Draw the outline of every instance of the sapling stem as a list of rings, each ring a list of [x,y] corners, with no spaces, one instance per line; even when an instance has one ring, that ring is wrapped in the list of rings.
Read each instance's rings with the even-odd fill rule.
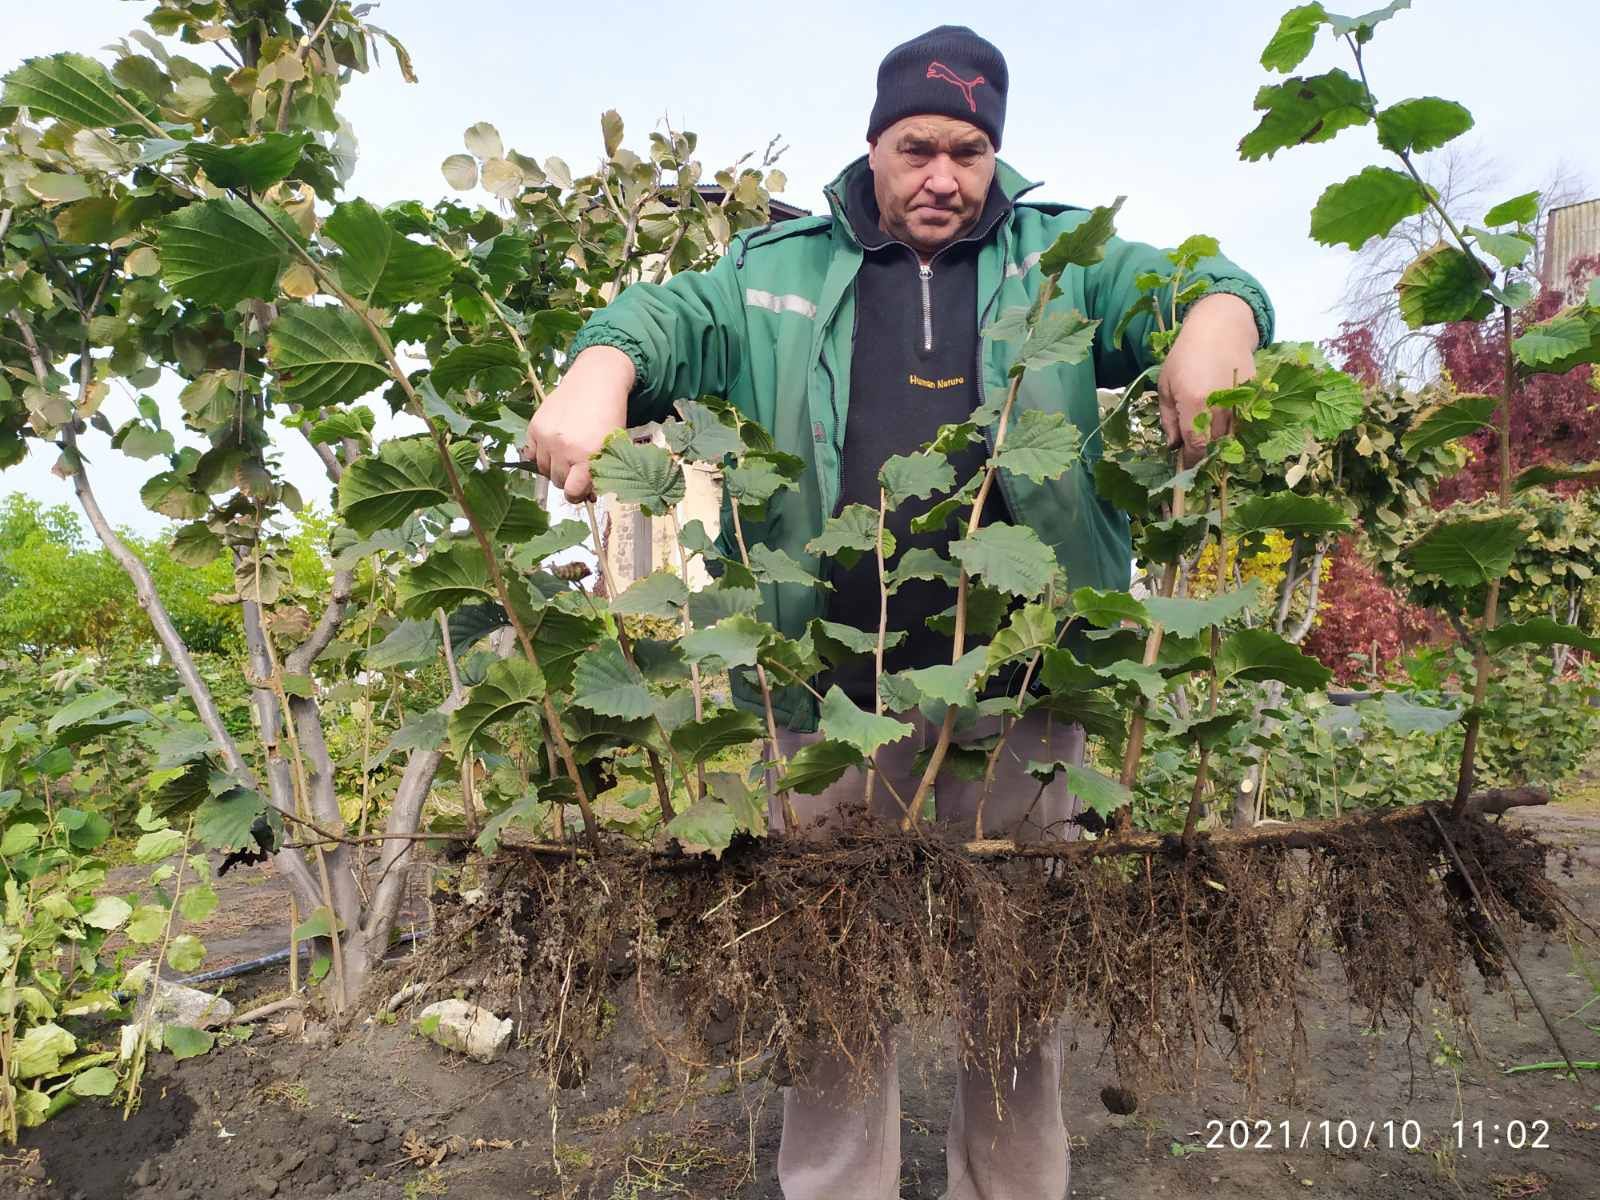
[[[797,673],[780,661],[772,664],[793,683],[803,688],[820,704],[823,698],[810,681]],[[886,778],[882,780],[885,787],[900,806],[903,812],[910,812],[908,803]],[[789,830],[795,828],[793,821],[793,811],[786,791],[781,797]],[[870,773],[876,771],[875,761],[868,760],[867,767]]]
[[[1497,578],[1488,583],[1481,633],[1475,651],[1475,676],[1472,707],[1466,722],[1452,815],[1459,818],[1471,792],[1475,775],[1475,758],[1488,682],[1493,668],[1492,661],[1482,639],[1497,625],[1501,580]],[[1512,311],[1509,306],[1501,305],[1504,348],[1503,392],[1496,412],[1498,440],[1498,497],[1502,507],[1508,507],[1511,500],[1510,424],[1514,391],[1515,363],[1512,342]]]
[[[1183,842],[1186,849],[1192,845],[1206,786],[1211,747],[1202,744],[1199,754],[1194,785],[1185,819]],[[1219,474],[1218,487],[1219,511],[1217,541],[1216,587],[1220,593],[1228,572],[1227,542],[1225,530],[1228,517],[1227,471],[1224,465]],[[1217,661],[1221,646],[1221,625],[1213,624],[1210,631],[1211,660],[1208,672],[1209,680],[1207,720],[1216,717],[1219,697],[1219,684]]]
[[[901,827],[904,832],[914,830],[919,822],[921,809],[947,754],[958,713],[958,705],[949,705],[946,710],[938,738],[902,820]],[[1023,373],[1019,371],[1012,379],[997,425],[993,452],[973,501],[965,535],[970,538],[980,526],[983,508],[997,473],[993,461],[1004,441],[1010,416],[1020,389]],[[952,663],[958,662],[965,652],[969,579],[967,571],[961,570],[958,582],[953,637]],[[1046,280],[1041,296],[1047,299],[1054,289],[1056,276]]]
[[[469,832],[476,833],[478,829],[477,811],[473,791],[474,781],[472,771],[473,756],[468,748],[467,752],[462,754],[460,764],[460,783],[464,817]],[[435,609],[435,615],[443,641],[443,649],[452,695],[461,689],[461,681],[455,656],[447,617],[442,607]]]
[[[1009,719],[1002,718],[995,743],[986,757],[983,785],[975,808],[974,819],[974,838],[983,840],[983,819],[987,801],[992,792],[998,759],[1008,739],[1020,719],[1020,715]],[[1042,658],[1042,650],[1036,650],[1026,665],[1016,698],[1019,713],[1026,698],[1033,674]],[[1047,609],[1054,613],[1054,581],[1046,587],[1045,602]],[[1057,645],[1068,626],[1063,622],[1055,637]],[[1031,804],[1021,823],[1025,823],[1032,810]]]
[[[1409,153],[1404,150],[1395,150],[1396,154],[1401,160],[1422,194],[1426,202],[1437,214],[1446,228],[1451,232],[1460,248],[1481,267],[1482,265],[1470,248],[1464,235],[1440,201],[1434,189],[1424,180],[1416,169]],[[1365,70],[1363,53],[1360,44],[1353,35],[1346,35],[1345,39],[1353,54],[1367,102],[1367,111],[1370,118],[1376,121],[1378,116],[1378,107]]]
[[[1037,807],[1050,781],[1047,779],[1041,782],[1034,797],[1025,811],[1018,826],[1025,825]],[[980,834],[974,837],[974,843],[982,843],[985,839]]]
[[[1452,807],[1452,816],[1458,815],[1465,797],[1470,794],[1475,775],[1475,758],[1481,724],[1481,711],[1486,699],[1488,682],[1492,671],[1492,662],[1481,636],[1494,628],[1497,622],[1500,580],[1496,579],[1488,583],[1480,636],[1474,640],[1474,678],[1472,707],[1466,719],[1456,787]]]
[[[761,691],[768,734],[768,754],[769,770],[765,773],[768,787],[769,801],[776,793],[776,765],[780,756],[777,730],[769,683],[764,666],[758,662],[755,667],[759,687]],[[743,564],[748,570],[750,563],[747,544],[744,537],[738,501],[732,504],[732,514],[736,544]],[[796,819],[789,797],[786,792],[781,799],[787,832],[796,828]]]
[[[690,586],[688,553],[681,540],[681,531],[675,510],[668,506],[667,513],[670,524],[672,538],[677,549],[683,583],[686,589]],[[696,722],[703,720],[703,695],[701,674],[697,663],[690,663],[691,688]],[[695,769],[696,789],[694,793],[695,799],[705,794],[704,765],[697,763]],[[694,630],[686,607],[682,620],[682,627],[685,637]]]
[[[95,495],[84,460],[74,453],[70,478],[79,503],[102,545],[132,581],[137,602],[145,612],[162,647],[181,680],[201,722],[216,743],[224,763],[251,787],[255,777],[224,721],[210,689],[155,586],[147,566],[116,533]],[[32,328],[19,307],[5,314],[16,324],[39,386],[50,391],[49,368]],[[76,436],[70,423],[60,430],[65,448],[76,451]],[[13,210],[0,213],[0,222],[5,222]],[[83,311],[85,322],[94,314],[92,310]]]
[[[1461,816],[1472,788],[1482,709],[1494,663],[1480,640],[1474,650],[1474,702],[1466,720],[1452,815]],[[1501,401],[1495,414],[1498,437],[1498,498],[1503,508],[1511,502],[1510,419],[1514,393],[1515,363],[1512,341],[1512,307],[1503,303],[1499,305],[1502,316],[1504,377]],[[1494,273],[1484,265],[1435,192],[1420,175],[1407,151],[1398,148],[1395,152],[1428,204],[1454,239],[1459,249],[1485,277],[1492,279]],[[1379,112],[1366,74],[1361,43],[1351,34],[1344,38],[1353,54],[1367,101],[1367,111],[1375,120]],[[1488,583],[1480,638],[1497,626],[1500,579]]]
[[[875,664],[874,690],[875,714],[882,716],[884,709],[881,683],[884,675],[885,646],[887,633],[889,593],[885,568],[884,539],[887,505],[887,491],[880,487],[874,549],[879,591],[879,616],[874,658]],[[870,813],[873,796],[876,771],[867,771],[862,805]],[[871,757],[876,767],[876,754]]]
[[[1132,789],[1142,753],[1147,721],[1148,700],[1141,695],[1130,723],[1120,776],[1121,786]],[[1146,667],[1153,667],[1158,658],[1164,635],[1164,627],[1158,622],[1152,622],[1147,638],[1142,663]],[[1157,591],[1162,598],[1170,598],[1176,585],[1179,563],[1175,560],[1167,564]],[[1127,834],[1131,829],[1131,805],[1124,805],[1113,814],[1113,827],[1118,834]],[[1174,520],[1185,514],[1186,492],[1181,485],[1174,488],[1169,515]]]
[[[372,716],[371,681],[372,673],[363,671],[362,702],[364,711],[362,751],[361,810],[358,820],[358,833],[365,835],[371,806],[370,794],[372,773],[366,765],[371,762],[371,748],[373,721]],[[376,610],[376,597],[379,574],[375,561],[371,575],[368,604],[368,612]],[[370,653],[375,623],[369,620],[364,640],[363,659]],[[366,880],[366,868],[364,862],[360,868],[362,881]]]
[[[602,542],[594,500],[585,500],[584,506],[608,598],[614,602],[619,593],[614,573]],[[670,797],[670,787],[660,757],[653,748],[646,746],[645,750],[652,774],[663,823],[669,823],[676,817]],[[629,665],[637,668],[630,637],[623,627],[621,619],[616,618],[616,633],[620,649]],[[659,717],[654,715],[655,724],[680,774],[684,777],[686,790],[688,786],[688,774],[672,748],[669,736]]]
[[[149,999],[139,1023],[128,1073],[129,1079],[123,1114],[125,1121],[137,1105],[140,1093],[140,1082],[143,1075],[151,1025],[159,1007],[158,1003],[161,965],[166,961],[171,942],[174,919],[178,912],[184,884],[184,871],[190,857],[194,818],[192,812],[184,831],[184,848],[178,859],[170,903],[167,909],[161,936],[152,965]]]
[[[974,812],[974,839],[981,841],[984,837],[984,813],[987,801],[992,791],[999,755],[1018,718],[1011,718],[1008,723],[1004,718],[995,743],[986,757],[983,783]]]

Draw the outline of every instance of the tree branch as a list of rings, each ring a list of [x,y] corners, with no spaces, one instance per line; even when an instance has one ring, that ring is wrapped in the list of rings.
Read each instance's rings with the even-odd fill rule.
[[[76,445],[76,433],[70,422],[62,429],[62,442],[72,469],[70,477],[78,502],[103,546],[133,583],[137,602],[148,615],[157,638],[182,680],[204,728],[217,745],[227,765],[247,786],[255,787],[254,776],[229,733],[209,689],[157,591],[148,568],[117,534],[101,508]],[[48,387],[49,371],[31,327],[18,310],[10,314],[19,329],[39,386]]]
[[[443,750],[414,750],[401,777],[385,828],[387,839],[380,859],[380,881],[368,907],[366,921],[357,932],[372,961],[386,948],[406,882],[406,869],[416,843],[411,839],[396,836],[415,832],[443,755]],[[466,698],[467,689],[457,686],[437,710],[447,715],[459,708]]]
[[[340,5],[336,0],[330,0],[328,9],[310,35],[303,38],[296,53],[303,67],[310,50],[322,36]],[[294,88],[294,81],[285,81],[274,128],[281,134],[287,127],[289,108]]]
[[[333,573],[329,600],[317,625],[303,642],[285,657],[285,672],[292,674],[306,674],[317,659],[334,639],[343,623],[354,586],[354,570],[343,570]]]
[[[331,447],[324,443],[311,441],[307,436],[308,443],[321,461],[327,474],[335,485],[342,481],[343,467],[338,460]]]
[[[1309,591],[1304,615],[1286,639],[1290,644],[1298,646],[1310,632],[1316,618],[1320,587],[1320,580],[1327,547],[1326,541],[1319,541],[1309,568]]]
[[[353,589],[355,574],[353,570],[335,571],[332,578],[329,601],[317,625],[301,645],[285,657],[285,671],[292,674],[307,674],[316,660],[334,639],[343,623]],[[343,468],[329,446],[324,443],[312,442],[307,434],[307,441],[318,454],[330,479],[337,485],[342,477]]]
[[[274,692],[259,683],[252,683],[251,697],[263,749],[268,786],[268,803],[281,814],[293,815],[296,811],[292,767],[282,753],[283,717]],[[321,902],[320,888],[312,876],[309,866],[297,852],[281,849],[272,859],[274,868],[288,880],[292,890],[306,911],[314,910]],[[251,680],[269,679],[272,669],[265,643],[266,634],[261,622],[259,605],[246,601],[242,613]]]
[[[1278,602],[1274,616],[1273,631],[1282,635],[1288,619],[1293,593],[1298,586],[1300,565],[1302,560],[1302,539],[1296,538],[1291,546],[1289,559],[1285,568],[1285,574],[1280,586]]]
[[[114,531],[99,505],[81,459],[76,454],[74,433],[68,427],[63,436],[64,445],[73,452],[75,466],[71,478],[79,502],[97,536],[113,558],[133,582],[137,601],[147,614],[158,639],[184,684],[203,726],[216,743],[228,767],[248,783],[253,783],[253,777],[234,740],[228,732],[209,690],[188,649],[158,594],[148,569]]]

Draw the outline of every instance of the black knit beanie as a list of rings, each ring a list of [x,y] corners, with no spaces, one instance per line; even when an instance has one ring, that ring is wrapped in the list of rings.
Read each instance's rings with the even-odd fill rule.
[[[870,141],[895,122],[914,115],[937,114],[964,120],[984,130],[997,150],[1000,145],[1005,116],[1008,70],[1000,50],[964,26],[942,25],[892,49],[884,58],[878,70],[876,101],[871,114],[867,136]]]

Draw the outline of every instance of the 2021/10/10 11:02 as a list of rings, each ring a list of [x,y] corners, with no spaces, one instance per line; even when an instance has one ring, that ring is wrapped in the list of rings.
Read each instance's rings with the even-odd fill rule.
[[[1303,1149],[1312,1148],[1354,1150],[1401,1149],[1420,1150],[1425,1136],[1421,1123],[1413,1119],[1359,1122],[1349,1118],[1342,1120],[1308,1120],[1301,1122],[1257,1120],[1207,1121],[1207,1149]],[[1451,1124],[1457,1150],[1505,1148],[1514,1150],[1548,1149],[1549,1122],[1543,1119],[1494,1122],[1457,1120]]]

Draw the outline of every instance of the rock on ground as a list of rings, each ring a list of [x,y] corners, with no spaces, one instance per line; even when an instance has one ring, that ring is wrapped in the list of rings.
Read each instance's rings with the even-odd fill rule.
[[[449,999],[430,1004],[420,1012],[416,1022],[432,1040],[445,1047],[462,1053],[480,1062],[491,1063],[500,1058],[509,1042],[513,1028],[512,1020],[498,1018],[492,1012],[459,999]]]

